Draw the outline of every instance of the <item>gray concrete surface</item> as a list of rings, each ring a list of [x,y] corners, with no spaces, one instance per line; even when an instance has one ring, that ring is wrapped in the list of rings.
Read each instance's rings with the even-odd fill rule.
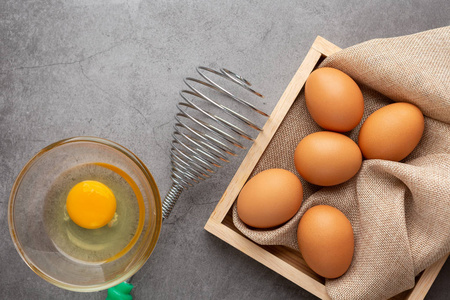
[[[447,0],[433,1],[323,1],[191,1],[109,0],[25,1],[1,0],[0,5],[0,294],[0,299],[104,299],[107,293],[75,293],[56,288],[34,274],[19,257],[10,238],[7,221],[8,198],[14,180],[25,163],[44,146],[64,138],[81,135],[97,136],[113,140],[129,148],[139,156],[152,172],[163,197],[169,189],[169,148],[179,90],[183,88],[182,77],[195,75],[196,65],[224,66],[240,73],[251,80],[266,97],[259,106],[268,112],[272,110],[317,35],[323,36],[341,47],[347,47],[369,39],[409,34],[450,24],[450,6]],[[314,296],[205,231],[203,227],[243,157],[239,157],[212,178],[184,193],[169,219],[164,223],[157,247],[145,266],[134,277],[134,299],[314,299]],[[428,294],[427,299],[450,299],[450,266],[447,262]]]

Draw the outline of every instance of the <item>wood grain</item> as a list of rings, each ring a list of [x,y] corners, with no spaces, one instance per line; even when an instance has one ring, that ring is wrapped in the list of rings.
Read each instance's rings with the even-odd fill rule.
[[[312,46],[312,48],[320,52],[325,56],[328,56],[332,54],[341,50],[339,47],[331,43],[322,37],[320,36],[318,36],[314,42]]]
[[[424,299],[431,286],[439,273],[442,267],[448,258],[449,254],[447,254],[435,263],[423,271],[423,272],[415,286],[412,290],[407,300],[419,300]]]
[[[248,255],[262,264],[290,280],[321,299],[331,299],[328,295],[326,291],[325,285],[321,282],[314,279],[305,273],[299,270],[294,266],[249,240],[239,233],[221,224],[214,221],[208,221],[204,228],[207,230],[242,252]]]

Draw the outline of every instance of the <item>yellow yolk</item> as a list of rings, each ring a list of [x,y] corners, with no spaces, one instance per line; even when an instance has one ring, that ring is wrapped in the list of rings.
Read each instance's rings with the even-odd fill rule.
[[[104,226],[110,222],[115,215],[116,207],[116,200],[112,191],[103,183],[96,181],[89,180],[78,183],[69,192],[66,203],[66,208],[71,220],[79,226],[88,229],[96,229]]]

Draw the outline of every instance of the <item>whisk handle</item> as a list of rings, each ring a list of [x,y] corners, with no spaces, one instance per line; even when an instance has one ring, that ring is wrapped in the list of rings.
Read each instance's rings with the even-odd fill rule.
[[[134,286],[130,283],[126,282],[123,282],[107,290],[107,296],[106,300],[132,300],[133,298],[130,293],[133,287]]]
[[[183,190],[183,187],[177,184],[172,184],[172,185],[164,200],[162,204],[162,208],[163,220],[167,219],[169,216],[176,202],[181,194]]]

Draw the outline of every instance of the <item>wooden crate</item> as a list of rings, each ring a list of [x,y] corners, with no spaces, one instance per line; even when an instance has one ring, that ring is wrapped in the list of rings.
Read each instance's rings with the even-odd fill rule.
[[[330,299],[325,287],[325,279],[317,275],[307,266],[300,253],[283,246],[261,246],[247,238],[236,229],[232,221],[232,207],[241,189],[249,177],[282,121],[303,87],[306,79],[321,59],[341,50],[339,47],[319,36],[314,42],[301,65],[290,82],[263,128],[263,130],[257,138],[231,181],[205,226],[206,230],[246,254],[318,297],[322,299]],[[415,287],[394,297],[396,299],[423,299],[434,281],[447,258],[448,254],[417,276]]]

